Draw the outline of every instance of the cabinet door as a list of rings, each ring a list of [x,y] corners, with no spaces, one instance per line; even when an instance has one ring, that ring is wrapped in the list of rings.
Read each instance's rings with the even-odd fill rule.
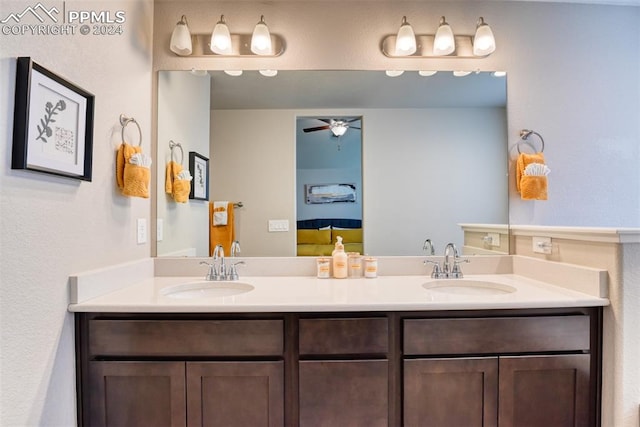
[[[404,361],[404,425],[413,427],[420,426],[459,427],[489,427],[497,425],[498,364],[498,358],[448,358],[446,359],[416,359]]]
[[[328,427],[343,426],[353,426],[372,427],[389,425],[388,404],[388,362],[384,360],[361,360],[345,361],[300,361],[299,366],[299,410],[301,427],[324,426]]]
[[[500,381],[499,422],[500,426],[516,427],[520,426],[533,427],[578,427],[592,425],[594,421],[589,421],[590,365],[590,356],[586,354],[570,355],[514,357],[500,357]]]
[[[256,362],[187,362],[187,401],[188,423],[190,427],[199,426],[250,427],[276,427],[284,425],[284,378],[283,361]]]
[[[94,361],[89,363],[89,389],[82,392],[89,394],[89,409],[87,425],[99,427],[145,427],[184,427],[186,423],[185,378],[184,362],[128,362]]]

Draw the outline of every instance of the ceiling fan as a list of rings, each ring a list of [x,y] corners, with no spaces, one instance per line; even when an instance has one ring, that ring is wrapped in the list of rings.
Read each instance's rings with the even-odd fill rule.
[[[328,124],[321,126],[302,129],[306,133],[313,132],[323,130],[331,130],[331,131],[335,137],[339,137],[345,134],[348,129],[361,129],[360,127],[356,127],[351,125],[351,123],[361,120],[358,117],[350,119],[327,119],[319,118],[317,119]]]

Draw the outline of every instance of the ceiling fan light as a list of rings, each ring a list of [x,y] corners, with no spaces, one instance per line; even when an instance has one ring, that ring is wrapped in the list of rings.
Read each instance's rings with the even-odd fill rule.
[[[395,51],[395,55],[400,56],[406,56],[411,55],[417,51],[416,40],[414,32],[411,26],[407,21],[405,16],[403,16],[402,23],[400,27],[396,38]]]
[[[176,25],[172,33],[170,44],[170,50],[178,55],[182,56],[186,56],[192,54],[192,44],[190,31],[188,27],[186,16],[182,15],[181,19]]]
[[[251,51],[258,55],[272,55],[272,48],[271,37],[269,29],[264,20],[264,16],[261,16],[261,18],[254,28],[251,40]]]
[[[232,53],[232,49],[231,38],[229,30],[224,19],[224,15],[221,15],[220,19],[216,24],[212,32],[210,47],[211,51],[217,54],[222,55],[228,55]]]
[[[473,54],[476,56],[485,56],[490,54],[494,52],[496,48],[495,39],[491,29],[489,25],[485,23],[483,18],[481,16],[478,21],[476,30],[473,41]]]
[[[453,32],[450,26],[446,21],[444,16],[442,16],[434,39],[433,52],[436,55],[442,56],[452,54],[455,50],[455,40]]]
[[[349,125],[346,123],[342,121],[332,121],[330,125],[330,129],[331,131],[335,136],[339,137],[344,135],[348,129]]]

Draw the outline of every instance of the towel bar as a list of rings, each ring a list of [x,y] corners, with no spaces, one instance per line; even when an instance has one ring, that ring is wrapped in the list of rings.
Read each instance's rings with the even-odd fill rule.
[[[127,117],[123,114],[121,114],[119,120],[120,118],[120,123],[122,127],[121,131],[121,135],[122,141],[123,143],[125,141],[124,136],[125,129],[128,124],[133,122],[136,126],[138,130],[139,134],[139,141],[138,146],[141,146],[142,140],[142,132],[140,126],[137,121],[133,118],[131,117]]]
[[[176,146],[177,147],[180,149],[181,153],[181,159],[179,163],[181,165],[183,164],[184,156],[184,152],[181,143],[177,143],[172,140],[169,141],[169,145],[171,152],[171,159],[173,162],[173,150]]]
[[[521,140],[516,145],[518,153],[521,153],[520,148],[520,143],[523,142],[527,142],[529,146],[531,146],[535,151],[535,147],[532,144],[528,143],[528,139],[532,134],[537,136],[540,139],[541,143],[541,148],[539,152],[544,152],[545,143],[543,138],[539,133],[532,130],[524,129],[523,128],[520,132],[520,136]]]

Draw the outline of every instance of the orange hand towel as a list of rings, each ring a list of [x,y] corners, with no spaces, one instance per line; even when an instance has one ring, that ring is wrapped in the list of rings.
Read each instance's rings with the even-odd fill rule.
[[[118,188],[123,191],[125,186],[124,172],[125,168],[125,164],[129,163],[130,158],[134,154],[142,152],[142,146],[133,146],[123,141],[118,150],[116,156],[116,177]]]
[[[214,212],[214,203],[213,201],[209,203],[209,223],[210,245],[209,256],[213,256],[214,247],[218,244],[222,244],[226,255],[231,253],[231,245],[235,238],[234,217],[233,202],[228,202],[227,213],[227,221],[226,225],[213,226]]]
[[[173,194],[173,183],[176,177],[182,170],[182,166],[173,161],[167,163],[166,169],[165,188],[165,192],[168,194]]]
[[[544,154],[541,152],[533,154],[520,153],[517,159],[516,166],[516,186],[519,193],[521,192],[521,182],[526,166],[532,163],[536,163],[545,164]]]
[[[182,180],[177,177],[183,169],[181,165],[173,161],[169,161],[166,167],[165,190],[166,193],[171,195],[174,200],[180,203],[186,203],[188,200],[191,188],[191,182],[187,180]]]

